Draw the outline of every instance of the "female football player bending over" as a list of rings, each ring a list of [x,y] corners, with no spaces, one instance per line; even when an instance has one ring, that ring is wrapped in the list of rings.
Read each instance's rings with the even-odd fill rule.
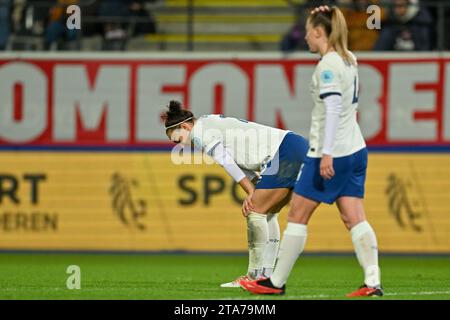
[[[242,206],[242,213],[246,217],[249,255],[249,262],[247,274],[229,283],[222,284],[222,287],[239,287],[240,280],[245,279],[252,280],[270,276],[273,270],[277,256],[280,238],[280,233],[278,221],[278,214],[282,207],[289,202],[294,184],[300,168],[304,161],[308,150],[308,142],[302,137],[292,132],[222,115],[205,115],[197,119],[189,110],[183,109],[181,103],[177,101],[170,101],[168,106],[169,110],[164,113],[162,117],[165,122],[166,134],[171,141],[184,146],[197,148],[210,156],[244,189],[247,194]],[[254,177],[258,177],[255,185],[252,181]]]

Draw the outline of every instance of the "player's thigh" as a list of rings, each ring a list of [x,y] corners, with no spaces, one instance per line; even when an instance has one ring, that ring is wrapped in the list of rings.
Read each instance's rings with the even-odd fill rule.
[[[290,189],[286,188],[279,188],[275,189],[256,189],[253,194],[252,201],[255,211],[259,213],[272,213],[271,210],[282,202],[290,193]]]
[[[288,215],[288,222],[298,223],[303,224],[307,224],[312,215],[317,207],[319,206],[320,202],[309,199],[297,194],[294,192],[292,196],[290,209]]]
[[[270,209],[269,213],[276,213],[280,212],[283,208],[285,206],[290,202],[292,195],[292,191],[290,190],[283,200]]]
[[[365,212],[364,210],[363,201],[361,198],[344,196],[337,199],[336,203],[340,212],[341,218],[345,225],[349,230],[354,226],[359,223],[366,220]]]

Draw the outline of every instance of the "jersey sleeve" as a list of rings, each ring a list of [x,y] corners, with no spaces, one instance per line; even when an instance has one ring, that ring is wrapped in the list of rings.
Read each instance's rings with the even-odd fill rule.
[[[210,153],[210,152],[217,144],[221,143],[223,139],[218,131],[212,130],[204,130],[204,126],[200,121],[194,127],[191,132],[191,139],[192,143],[196,149],[200,150],[206,153]]]
[[[322,152],[328,155],[333,155],[333,151],[334,147],[336,134],[339,123],[339,118],[342,111],[342,97],[338,95],[331,95],[324,98],[324,100],[326,107],[325,130],[325,133]]]
[[[255,183],[256,183],[256,181],[260,179],[260,175],[256,172],[251,170],[241,168],[242,171],[249,180]]]
[[[323,99],[331,95],[342,95],[341,81],[341,77],[339,67],[338,67],[327,61],[323,61],[319,63],[317,73],[320,93],[319,94],[319,98]]]
[[[238,183],[247,176],[242,170],[236,163],[232,157],[225,148],[222,143],[219,142],[212,148],[208,154],[220,165],[224,168],[231,177]]]

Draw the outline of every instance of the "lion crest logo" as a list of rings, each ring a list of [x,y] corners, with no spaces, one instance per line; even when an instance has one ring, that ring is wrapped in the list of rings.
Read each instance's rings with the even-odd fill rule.
[[[139,230],[145,230],[146,226],[142,223],[141,219],[146,216],[146,201],[141,199],[134,199],[132,192],[132,190],[139,187],[138,181],[134,179],[129,179],[124,177],[118,173],[114,173],[111,178],[111,184],[109,192],[112,197],[112,208],[114,212],[123,224],[129,227],[138,229]]]
[[[388,206],[390,213],[394,218],[399,226],[403,229],[410,228],[415,232],[419,232],[423,231],[423,227],[419,225],[419,221],[422,216],[421,207],[422,206],[418,192],[412,180],[407,178],[402,178],[392,172],[388,177],[387,187],[385,191],[388,198]]]

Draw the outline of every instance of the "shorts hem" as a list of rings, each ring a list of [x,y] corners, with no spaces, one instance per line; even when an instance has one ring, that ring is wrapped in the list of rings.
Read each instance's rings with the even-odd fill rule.
[[[335,201],[329,202],[328,200],[324,199],[318,199],[320,198],[316,196],[312,196],[308,194],[299,192],[295,190],[294,189],[294,193],[298,195],[317,202],[322,203],[332,204]]]
[[[337,198],[337,199],[341,197],[352,197],[362,199],[364,199],[364,194],[360,195],[362,194],[355,195],[357,194],[340,194]]]
[[[291,190],[295,187],[293,186],[260,186],[256,185],[255,187],[255,191],[257,189],[291,189]]]

